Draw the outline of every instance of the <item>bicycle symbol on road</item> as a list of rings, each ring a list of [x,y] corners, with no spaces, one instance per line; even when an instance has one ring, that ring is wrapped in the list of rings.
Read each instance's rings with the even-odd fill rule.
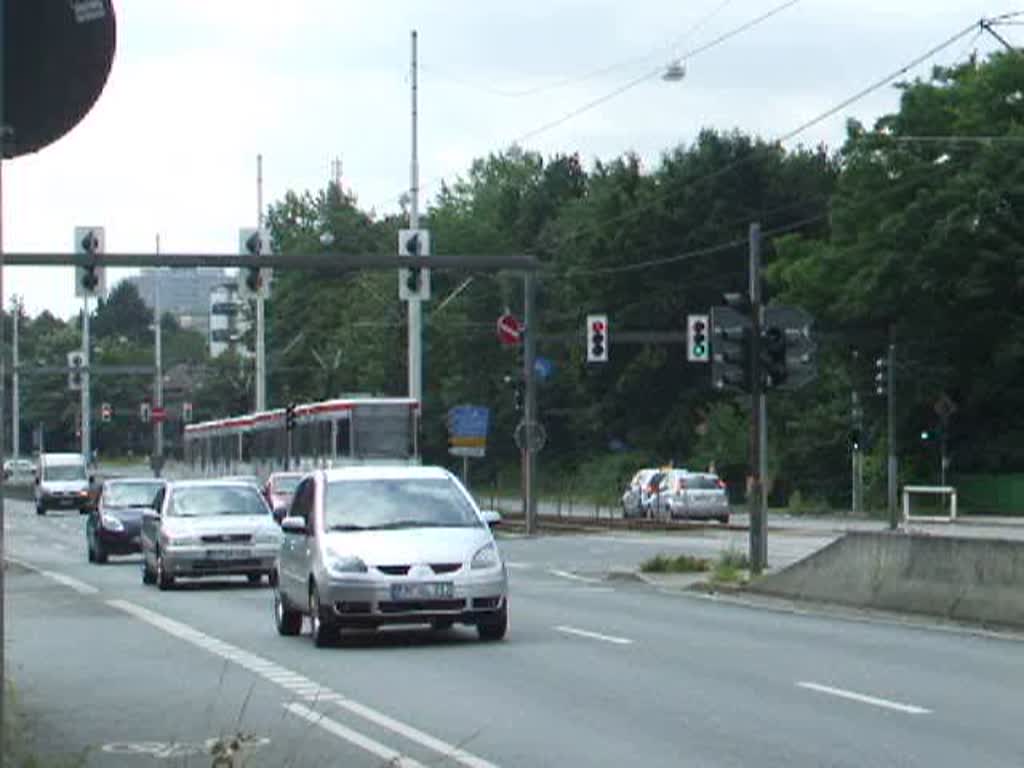
[[[240,736],[231,738],[214,737],[199,743],[187,742],[167,742],[151,741],[110,743],[103,746],[102,751],[109,754],[146,756],[161,759],[169,759],[205,755],[222,756],[228,761],[223,764],[229,766],[234,764],[230,759],[231,754],[243,751],[252,751],[269,745],[270,738],[249,736]]]

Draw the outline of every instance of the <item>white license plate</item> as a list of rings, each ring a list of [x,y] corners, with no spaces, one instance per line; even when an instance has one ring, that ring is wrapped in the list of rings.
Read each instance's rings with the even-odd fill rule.
[[[251,557],[251,550],[245,549],[211,549],[206,552],[208,558],[214,560],[222,560],[245,559]]]
[[[403,583],[391,585],[391,595],[393,600],[449,599],[453,596],[454,588],[452,582],[428,582],[426,583]]]

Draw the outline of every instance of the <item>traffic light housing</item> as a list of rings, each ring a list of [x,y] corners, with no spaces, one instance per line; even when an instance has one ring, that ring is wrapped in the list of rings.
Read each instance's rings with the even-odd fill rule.
[[[285,409],[285,423],[286,429],[289,433],[294,430],[297,424],[296,405],[293,403],[289,403]]]
[[[239,270],[239,287],[243,297],[257,297],[268,298],[268,291],[272,273],[271,269],[252,266],[247,266]],[[239,233],[239,251],[241,255],[254,256],[269,255],[272,251],[272,246],[269,231],[265,229],[251,228],[240,228]]]
[[[193,419],[193,406],[191,402],[185,401],[182,405],[182,421],[185,423],[191,423]]]
[[[875,360],[876,373],[874,377],[876,394],[884,397],[887,393],[887,374],[888,360],[884,357],[880,357]]]
[[[108,403],[102,403],[101,408],[101,420],[105,423],[109,423],[112,419],[112,406]]]
[[[430,298],[430,274],[429,269],[422,267],[411,267],[399,269],[399,299],[404,300],[426,300]],[[425,257],[430,255],[430,232],[425,229],[404,229],[399,231],[398,238],[398,255],[410,257]]]
[[[151,406],[149,402],[141,402],[139,410],[140,420],[144,423],[151,423]]]
[[[778,387],[785,383],[788,376],[786,353],[786,338],[784,329],[777,327],[768,327],[761,332],[760,359],[764,387],[766,390]]]
[[[82,367],[84,364],[84,354],[78,350],[67,354],[67,361],[69,369],[68,376],[68,389],[74,391],[81,391],[83,382],[82,373]]]
[[[710,358],[710,348],[708,334],[709,319],[707,315],[689,315],[687,319],[687,361],[692,362],[708,362]]]
[[[587,339],[587,363],[606,363],[609,359],[609,327],[607,315],[601,314],[587,315],[586,327]]]
[[[105,292],[105,269],[92,263],[80,263],[75,265],[75,296],[80,297],[90,297],[101,295]],[[105,235],[103,227],[75,227],[75,253],[88,259],[105,252]]]

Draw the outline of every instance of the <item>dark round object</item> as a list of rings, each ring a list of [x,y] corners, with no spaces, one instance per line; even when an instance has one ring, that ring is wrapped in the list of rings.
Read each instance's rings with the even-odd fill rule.
[[[6,128],[3,146],[3,157],[10,158],[37,151],[62,137],[78,124],[96,103],[108,79],[115,50],[116,28],[112,0],[5,0],[3,53],[4,83],[3,124]]]

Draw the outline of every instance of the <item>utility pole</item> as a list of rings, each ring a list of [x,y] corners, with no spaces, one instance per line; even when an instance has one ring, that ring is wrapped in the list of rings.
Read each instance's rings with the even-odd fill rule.
[[[898,484],[897,477],[897,453],[895,423],[895,355],[894,332],[890,324],[886,371],[887,381],[887,433],[888,437],[887,486],[887,497],[890,529],[895,531],[898,526],[897,509]]]
[[[523,353],[524,419],[525,426],[522,453],[522,468],[524,484],[526,535],[534,535],[537,530],[536,467],[536,455],[535,434],[538,430],[537,395],[536,379],[533,372],[536,350],[536,341],[540,330],[536,317],[536,279],[534,273],[529,273],[524,276],[524,322]]]
[[[160,277],[163,270],[159,267],[154,270],[154,303],[155,365],[155,375],[153,391],[153,402],[154,410],[159,409],[162,413],[163,405],[162,336],[162,315],[160,285]],[[164,426],[162,418],[153,418],[154,453],[153,470],[155,477],[160,477],[162,469],[164,453]],[[155,243],[157,256],[160,254],[160,235],[157,233]]]
[[[851,497],[851,513],[855,515],[863,512],[863,475],[862,430],[863,414],[858,393],[854,388],[851,392],[851,453],[852,459],[851,476],[852,480]],[[854,359],[858,357],[855,352]]]
[[[419,228],[419,214],[418,205],[419,199],[418,129],[417,33],[414,29],[411,33],[411,153],[410,178],[409,228],[415,230]],[[422,305],[419,296],[411,296],[408,301],[408,396],[420,402],[421,424],[423,415],[422,376]]]
[[[20,406],[19,373],[18,369],[19,361],[19,336],[20,314],[22,307],[22,303],[19,297],[15,301],[12,316],[12,413],[12,454],[15,459],[20,458]]]
[[[3,682],[6,694],[6,652],[5,607],[6,597],[5,574],[6,570],[5,529],[5,484],[4,473],[0,471],[0,678]],[[3,240],[3,219],[2,182],[3,164],[8,136],[8,125],[4,107],[6,103],[6,73],[4,63],[5,56],[0,55],[0,305],[2,305],[5,252]],[[0,695],[0,756],[7,754],[6,724],[8,716],[5,703],[6,695]],[[2,425],[4,401],[3,392],[3,384],[5,376],[5,363],[4,356],[0,354],[0,425]],[[5,26],[7,0],[0,0],[0,41],[7,41]],[[4,430],[0,427],[0,458],[4,457]],[[2,337],[2,313],[0,313],[0,337]]]
[[[81,450],[87,466],[91,465],[92,457],[91,434],[91,417],[90,336],[89,297],[87,293],[83,298],[82,344],[83,366],[81,374],[81,418],[80,422],[81,434]]]
[[[751,477],[749,505],[750,509],[750,565],[752,574],[760,574],[767,564],[767,540],[764,477],[766,473],[766,447],[767,439],[766,406],[760,359],[761,335],[764,320],[763,315],[761,283],[761,224],[754,222],[749,227],[749,294],[752,324],[750,354],[752,412],[750,441]]]
[[[265,341],[265,299],[262,285],[256,296],[256,317],[255,384],[255,411],[260,412],[267,410],[266,395],[266,364]],[[258,230],[261,234],[264,226],[262,154],[257,154],[257,204],[258,208],[257,225]]]

